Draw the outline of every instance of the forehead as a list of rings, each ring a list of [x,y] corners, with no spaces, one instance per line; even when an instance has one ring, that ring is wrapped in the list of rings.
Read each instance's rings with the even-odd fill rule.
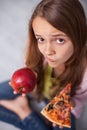
[[[47,21],[45,21],[47,20],[41,17],[36,17],[33,21],[32,26],[35,34],[40,35],[51,35],[62,34],[66,35],[61,31],[59,30],[54,27]]]

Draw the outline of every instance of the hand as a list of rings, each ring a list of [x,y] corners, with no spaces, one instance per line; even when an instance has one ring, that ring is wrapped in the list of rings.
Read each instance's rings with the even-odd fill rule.
[[[24,97],[27,95],[24,93],[20,94]],[[19,94],[15,91],[13,91],[13,94]]]
[[[18,91],[17,93],[14,89],[13,94],[18,94]],[[27,95],[24,93],[21,94],[23,97]],[[9,82],[10,87],[11,86],[11,82]]]
[[[54,123],[52,124],[54,128],[55,127],[58,126]],[[63,126],[59,126],[60,130],[61,129],[65,128]]]
[[[72,98],[70,103],[71,105],[71,110],[76,106],[75,102]]]

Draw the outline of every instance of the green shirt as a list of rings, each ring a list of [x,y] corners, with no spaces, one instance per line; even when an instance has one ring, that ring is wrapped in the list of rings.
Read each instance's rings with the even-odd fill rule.
[[[43,93],[45,97],[49,99],[53,98],[53,97],[56,93],[57,91],[56,90],[58,89],[58,85],[57,81],[55,77],[52,77],[52,74],[53,70],[48,64],[45,69],[44,78],[44,92]],[[56,86],[56,87],[55,88],[55,86]]]

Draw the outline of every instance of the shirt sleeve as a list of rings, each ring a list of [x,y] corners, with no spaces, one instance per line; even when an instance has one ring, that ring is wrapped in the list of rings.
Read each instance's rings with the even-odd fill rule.
[[[76,91],[76,95],[72,98],[75,102],[76,106],[75,107],[72,111],[72,113],[76,116],[74,117],[79,118],[82,112],[83,108],[85,105],[86,103],[87,105],[87,70],[84,75],[83,80],[80,86],[80,89]]]

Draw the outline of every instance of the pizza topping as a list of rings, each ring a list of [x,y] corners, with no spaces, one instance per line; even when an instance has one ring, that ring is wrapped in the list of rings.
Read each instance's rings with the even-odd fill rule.
[[[57,103],[59,106],[63,106],[64,102],[65,101],[60,101]]]
[[[64,101],[64,97],[62,96],[60,96],[60,100],[63,101]]]
[[[63,92],[61,92],[55,96],[45,108],[43,108],[43,110],[41,112],[43,115],[51,121],[55,123],[64,127],[66,127],[70,128],[71,126],[70,114],[71,110],[71,105],[70,103],[71,99],[70,95],[71,85],[70,83],[61,91]]]
[[[70,92],[67,92],[66,95],[70,96]]]
[[[63,118],[60,114],[58,117],[59,120],[63,120]]]
[[[51,110],[52,108],[53,110],[53,104],[49,104],[48,107],[47,111]]]

